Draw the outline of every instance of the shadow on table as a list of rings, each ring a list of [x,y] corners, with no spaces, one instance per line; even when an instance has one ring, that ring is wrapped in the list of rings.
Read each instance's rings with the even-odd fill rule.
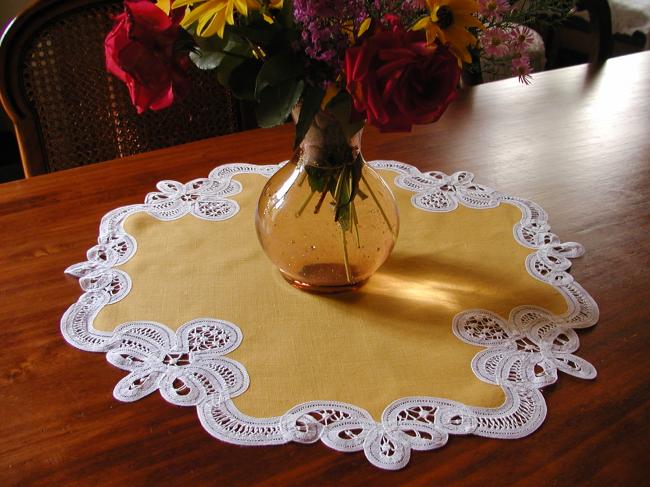
[[[494,275],[475,268],[469,268],[461,263],[442,262],[433,255],[406,256],[394,253],[380,270],[373,276],[363,288],[356,292],[322,296],[342,306],[354,308],[353,312],[363,311],[384,318],[389,317],[428,332],[434,326],[448,328],[452,317],[462,309],[479,308],[486,303],[497,299],[503,290],[498,285]]]

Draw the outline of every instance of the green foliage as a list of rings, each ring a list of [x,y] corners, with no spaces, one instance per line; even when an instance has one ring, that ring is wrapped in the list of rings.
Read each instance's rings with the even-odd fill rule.
[[[314,118],[320,109],[325,93],[325,92],[322,88],[309,85],[307,85],[304,90],[302,96],[302,105],[301,105],[299,118],[296,125],[296,131],[294,143],[294,148],[297,148],[304,138]]]
[[[217,79],[221,85],[226,87],[230,86],[230,77],[234,69],[236,68],[246,60],[246,58],[230,56],[225,56],[222,60],[216,72],[217,74]]]
[[[190,58],[195,65],[199,68],[203,70],[210,70],[215,69],[220,66],[226,54],[222,52],[213,52],[200,50],[190,51]]]
[[[336,182],[332,177],[332,173],[329,171],[324,171],[322,168],[314,166],[306,166],[305,169],[307,173],[310,187],[313,192],[322,193],[326,193],[329,191],[334,192]]]
[[[291,50],[287,50],[281,52],[265,61],[257,75],[255,92],[256,98],[260,98],[263,91],[269,87],[277,86],[288,80],[302,78],[304,73],[302,65]]]
[[[289,116],[293,108],[299,100],[305,85],[303,80],[292,79],[288,79],[277,85],[269,86],[263,90],[258,100],[258,104],[256,107],[256,115],[257,121],[260,127],[271,127],[285,122]]]
[[[195,37],[195,45],[190,55],[191,61],[201,69],[216,70],[217,78],[222,85],[230,89],[234,96],[240,99],[255,102],[257,121],[260,127],[268,127],[284,123],[305,90],[305,81],[304,64],[291,49],[292,42],[299,37],[292,18],[291,2],[285,0],[283,10],[274,10],[275,23],[271,24],[264,21],[260,12],[250,11],[248,17],[242,17],[237,25],[227,28],[223,39],[216,36],[208,38]],[[311,98],[314,92],[313,87],[308,87],[307,92]],[[189,28],[188,33],[193,34],[195,28]]]
[[[352,99],[349,93],[342,91],[327,104],[327,110],[335,117],[341,126],[345,136],[349,139],[360,130],[364,127],[365,121],[361,120],[356,121],[352,120]]]
[[[256,79],[261,68],[261,64],[258,60],[252,59],[246,59],[235,67],[232,71],[228,79],[228,86],[236,98],[244,100],[259,101],[256,92]]]

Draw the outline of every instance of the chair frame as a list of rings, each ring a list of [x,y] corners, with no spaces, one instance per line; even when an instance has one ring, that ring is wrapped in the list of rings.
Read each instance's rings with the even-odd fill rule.
[[[594,25],[594,30],[599,40],[599,46],[597,51],[591,53],[592,62],[599,63],[605,62],[612,54],[613,39],[611,11],[607,0],[579,0],[577,4],[579,9],[585,10],[589,13],[591,21]]]
[[[607,0],[577,0],[576,5],[577,11],[584,11],[588,12],[590,20],[588,22],[582,19],[568,19],[568,25],[551,28],[548,36],[547,53],[547,58],[550,69],[555,69],[557,65],[560,46],[561,34],[563,29],[570,29],[571,22],[588,27],[593,38],[598,39],[598,46],[592,46],[586,54],[588,58],[588,62],[597,66],[602,64],[612,55],[613,41],[611,11]]]
[[[35,32],[47,25],[52,19],[70,11],[96,4],[98,0],[41,0],[30,5],[20,13],[9,23],[0,39],[0,100],[8,116],[13,123],[25,175],[29,177],[47,172],[44,144],[40,134],[38,121],[29,104],[20,81],[21,71],[20,64],[23,52]]]
[[[25,176],[30,177],[48,172],[49,168],[45,143],[41,130],[40,120],[31,105],[24,86],[21,63],[33,37],[49,24],[65,14],[91,7],[100,4],[120,4],[123,0],[36,0],[15,17],[8,25],[0,38],[0,101],[13,124]],[[257,128],[253,107],[240,101],[234,107],[236,120],[240,130]]]

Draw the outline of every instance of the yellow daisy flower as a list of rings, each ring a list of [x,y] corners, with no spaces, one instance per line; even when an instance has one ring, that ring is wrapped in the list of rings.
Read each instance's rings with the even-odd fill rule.
[[[474,0],[425,0],[430,14],[416,22],[411,30],[426,30],[427,42],[431,44],[438,38],[442,44],[449,44],[451,50],[459,59],[467,63],[471,62],[471,56],[467,49],[468,46],[476,44],[477,40],[467,29],[471,27],[484,28],[484,26],[473,14],[479,10],[478,2]]]
[[[248,16],[248,10],[260,10],[261,4],[256,0],[175,0],[173,3],[173,8],[192,6],[195,8],[187,11],[181,23],[182,28],[187,28],[198,21],[196,32],[199,37],[208,37],[216,35],[223,38],[226,23],[233,26],[235,22],[234,17],[235,11],[241,15]],[[283,0],[274,0],[268,3],[268,8],[282,8]]]

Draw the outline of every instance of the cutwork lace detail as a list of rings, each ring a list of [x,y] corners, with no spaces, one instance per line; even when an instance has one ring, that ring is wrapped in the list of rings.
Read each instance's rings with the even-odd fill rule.
[[[101,221],[98,243],[88,251],[86,261],[69,267],[65,272],[78,277],[83,293],[61,319],[61,333],[71,345],[86,351],[106,352],[108,362],[129,373],[115,386],[114,395],[120,401],[135,401],[159,389],[163,399],[179,406],[195,406],[202,425],[212,436],[230,443],[242,445],[272,445],[290,442],[311,443],[319,441],[340,452],[363,451],[370,463],[384,469],[400,469],[408,463],[412,451],[431,450],[444,446],[451,435],[471,434],[494,438],[519,438],[534,432],[546,417],[546,405],[540,389],[558,380],[558,370],[586,380],[596,377],[596,368],[574,354],[580,345],[575,329],[591,326],[598,321],[598,307],[591,297],[569,274],[571,259],[583,255],[582,245],[573,242],[563,243],[550,230],[544,210],[534,203],[499,192],[474,182],[472,173],[461,171],[448,176],[440,172],[420,172],[416,167],[393,161],[374,161],[373,167],[397,172],[396,186],[413,192],[412,204],[423,211],[448,212],[460,206],[487,209],[504,204],[516,205],[523,215],[513,229],[514,239],[531,250],[524,266],[533,277],[555,287],[567,299],[568,311],[560,317],[534,305],[514,308],[507,320],[487,310],[467,310],[457,314],[452,323],[453,333],[461,340],[483,348],[473,359],[471,368],[480,380],[502,387],[506,400],[500,408],[476,408],[448,400],[424,396],[401,398],[388,406],[377,423],[366,410],[339,402],[310,402],[298,405],[277,418],[253,418],[240,412],[231,399],[245,392],[250,380],[243,365],[224,356],[239,346],[243,335],[235,324],[209,318],[195,319],[174,332],[160,323],[142,321],[122,324],[112,334],[95,330],[92,323],[102,307],[123,299],[131,289],[130,277],[118,268],[136,254],[137,241],[124,230],[124,220],[134,213],[143,212],[167,222],[188,215],[215,222],[234,217],[240,208],[231,198],[243,189],[232,177],[246,172],[270,177],[281,165],[228,164],[214,169],[208,177],[182,184],[174,181],[161,181],[143,204],[126,206],[109,212]]]
[[[180,218],[189,213],[198,218],[215,221],[224,220],[234,216],[240,209],[236,202],[224,197],[238,194],[241,190],[241,184],[236,181],[227,180],[197,179],[184,185],[175,181],[162,181],[157,184],[158,192],[149,193],[146,197],[147,212],[160,220],[172,220]]]
[[[197,319],[184,324],[175,334],[166,327],[154,322],[136,322],[123,324],[115,330],[106,357],[111,364],[130,373],[115,386],[114,395],[116,399],[126,402],[136,401],[158,389],[166,401],[181,406],[194,406],[215,396],[222,401],[228,397],[235,397],[243,393],[249,385],[249,379],[246,371],[242,365],[223,356],[238,347],[242,339],[242,334],[238,327],[228,322],[209,319]]]
[[[433,171],[422,173],[414,167],[399,163],[389,163],[384,168],[396,170],[402,173],[395,181],[395,185],[416,193],[412,198],[413,205],[426,211],[439,212],[448,212],[457,208],[459,204],[472,208],[494,208],[500,204],[499,193],[485,186],[473,182],[474,174],[464,171],[457,172],[449,176],[439,171]]]

